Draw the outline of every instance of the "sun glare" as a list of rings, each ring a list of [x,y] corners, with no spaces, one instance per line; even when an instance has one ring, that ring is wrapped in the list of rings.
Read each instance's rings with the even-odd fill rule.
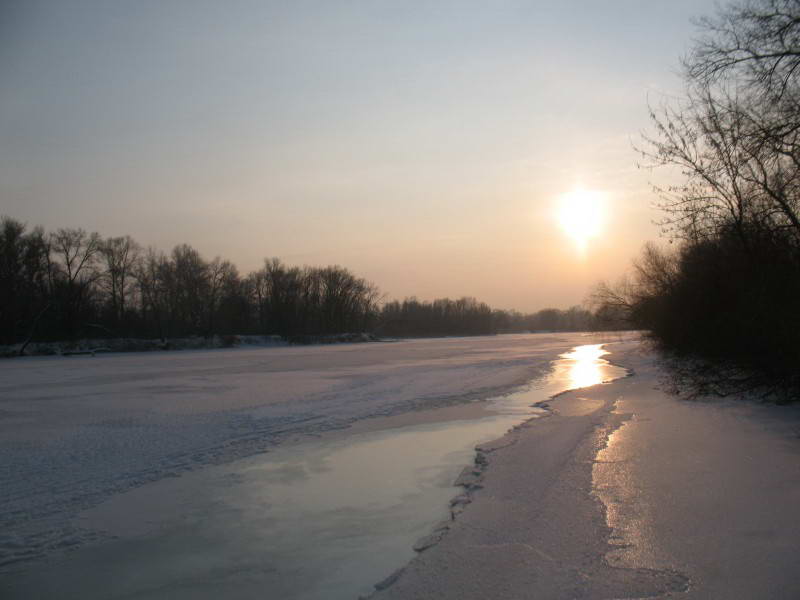
[[[602,382],[604,375],[601,367],[601,363],[597,360],[609,352],[603,350],[602,345],[586,345],[575,348],[572,352],[562,355],[562,358],[570,360],[569,367],[570,390],[595,385]]]
[[[599,192],[579,188],[562,196],[559,201],[557,212],[558,221],[566,234],[572,238],[581,252],[586,250],[589,240],[600,235],[604,219],[604,195]]]

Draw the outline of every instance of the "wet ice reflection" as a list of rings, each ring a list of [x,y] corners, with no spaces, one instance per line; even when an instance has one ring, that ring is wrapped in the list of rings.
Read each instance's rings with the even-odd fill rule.
[[[561,355],[568,372],[569,383],[567,388],[572,389],[587,387],[601,383],[608,379],[608,363],[599,359],[609,353],[603,349],[601,345],[586,345],[577,347],[571,352]]]

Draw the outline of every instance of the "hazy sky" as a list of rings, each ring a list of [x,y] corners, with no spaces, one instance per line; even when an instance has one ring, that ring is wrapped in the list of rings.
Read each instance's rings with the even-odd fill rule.
[[[712,0],[502,1],[481,2],[347,1],[55,1],[0,0],[0,212],[35,225],[81,227],[108,235],[130,234],[141,243],[166,250],[187,241],[210,259],[217,254],[234,261],[244,273],[258,267],[265,256],[277,256],[292,264],[341,264],[378,284],[389,297],[475,296],[498,307],[526,310],[580,303],[593,282],[621,275],[645,240],[657,237],[649,182],[659,177],[637,169],[632,143],[648,125],[647,102],[681,90],[677,64],[694,32],[690,18],[712,11]],[[557,224],[557,198],[577,185],[604,193],[607,211],[601,233],[582,255]]]

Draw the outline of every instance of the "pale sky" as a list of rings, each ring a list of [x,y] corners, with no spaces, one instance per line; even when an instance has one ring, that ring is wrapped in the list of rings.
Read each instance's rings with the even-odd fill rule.
[[[259,267],[264,257],[278,256],[290,264],[340,264],[379,285],[389,298],[474,296],[497,307],[527,311],[581,303],[593,282],[619,277],[646,240],[658,238],[650,186],[660,175],[638,170],[632,144],[648,126],[647,105],[682,90],[677,67],[695,31],[690,19],[713,10],[712,0],[500,1],[485,2],[346,1],[55,1],[0,0],[0,213],[46,228],[81,227],[107,236],[129,234],[143,244],[166,250],[186,241],[208,258],[219,255],[236,263],[244,274]],[[582,252],[558,225],[558,198],[578,186],[602,193],[605,209],[600,230]]]

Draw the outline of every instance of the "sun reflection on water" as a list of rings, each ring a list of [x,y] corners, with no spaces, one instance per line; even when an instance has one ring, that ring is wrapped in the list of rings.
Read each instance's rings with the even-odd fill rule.
[[[568,368],[569,388],[573,389],[591,386],[603,382],[603,372],[602,368],[603,362],[598,360],[609,352],[602,349],[602,344],[596,345],[586,345],[577,347],[571,352],[562,355],[563,359],[570,361]]]

